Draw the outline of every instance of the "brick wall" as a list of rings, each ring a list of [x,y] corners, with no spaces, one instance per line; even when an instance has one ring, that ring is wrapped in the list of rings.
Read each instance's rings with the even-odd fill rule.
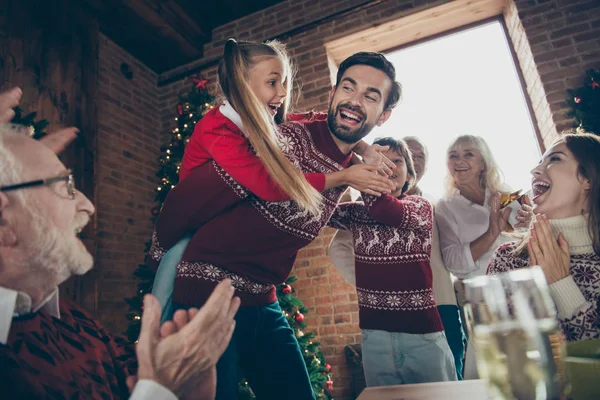
[[[103,323],[111,332],[122,333],[128,324],[125,315],[127,308],[122,298],[132,296],[137,288],[133,273],[138,264],[144,261],[144,243],[149,240],[152,230],[150,216],[156,185],[157,160],[162,142],[158,115],[159,91],[157,84],[157,75],[107,38],[100,34],[99,46],[98,128],[98,148],[96,178],[97,240],[96,267],[90,272],[95,278],[97,298],[96,310]],[[134,77],[128,81],[120,71],[121,63],[128,63]]]
[[[600,67],[600,3],[596,0],[565,0],[543,1],[517,0],[512,2],[505,13],[505,17],[512,41],[517,54],[540,131],[545,144],[549,144],[561,130],[572,126],[572,121],[567,115],[569,108],[565,100],[567,88],[577,87],[581,85],[585,70]]]
[[[98,310],[105,324],[114,331],[121,331],[125,326],[122,298],[132,294],[136,286],[130,275],[143,259],[143,245],[150,235],[149,211],[153,203],[156,170],[160,144],[166,141],[168,132],[173,128],[177,96],[190,88],[189,82],[181,80],[157,88],[156,82],[201,65],[219,55],[226,38],[260,40],[279,35],[354,6],[364,5],[365,1],[288,0],[275,6],[220,27],[213,31],[213,42],[205,46],[205,58],[158,77],[103,36],[100,40],[98,194],[98,265],[93,273],[97,278],[99,298]],[[504,16],[519,61],[541,135],[547,144],[555,136],[557,131],[570,124],[565,101],[566,88],[580,85],[584,70],[591,67],[600,68],[600,5],[597,0],[510,0]],[[333,366],[335,399],[350,399],[349,376],[343,351],[345,344],[360,342],[355,292],[330,264],[325,252],[334,231],[326,228],[316,240],[300,252],[293,273],[301,278],[294,286],[300,298],[312,311],[306,318],[308,329],[316,332],[328,361]],[[325,109],[330,83],[325,43],[402,16],[445,1],[401,0],[384,0],[370,6],[287,36],[285,41],[298,67],[298,82],[303,87],[297,109]],[[128,82],[118,71],[123,60],[132,66],[135,78]],[[215,80],[215,66],[202,71],[205,77]]]

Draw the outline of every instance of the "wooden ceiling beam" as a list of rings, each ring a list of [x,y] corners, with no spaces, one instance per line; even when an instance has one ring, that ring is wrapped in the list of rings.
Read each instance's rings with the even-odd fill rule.
[[[202,50],[201,45],[208,37],[201,32],[199,28],[194,32],[193,30],[184,28],[186,24],[190,25],[194,25],[193,21],[176,17],[173,11],[174,7],[169,7],[168,3],[165,5],[156,0],[143,1],[135,0],[125,0],[123,3],[137,14],[156,30],[159,35],[178,44],[179,48],[185,56],[192,57],[197,57]],[[203,37],[197,35],[199,31]]]

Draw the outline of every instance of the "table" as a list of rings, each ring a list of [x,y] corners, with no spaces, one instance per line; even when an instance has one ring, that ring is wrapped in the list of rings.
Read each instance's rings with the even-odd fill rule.
[[[487,400],[489,397],[486,381],[480,379],[478,380],[470,380],[414,384],[376,387],[366,388],[359,396],[357,400],[436,400],[440,399],[447,400]]]

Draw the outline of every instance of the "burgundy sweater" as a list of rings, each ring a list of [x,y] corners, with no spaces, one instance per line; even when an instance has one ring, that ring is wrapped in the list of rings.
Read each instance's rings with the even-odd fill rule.
[[[55,318],[42,311],[13,319],[8,340],[6,345],[0,345],[0,397],[8,399],[128,399],[129,391],[126,385],[126,377],[137,374],[137,362],[134,348],[123,339],[109,335],[98,322],[91,318],[87,313],[71,302],[60,299],[60,319]]]
[[[340,205],[330,220],[330,225],[336,228],[352,231],[354,240],[356,285],[359,307],[359,324],[362,329],[373,329],[395,332],[415,333],[419,334],[443,331],[443,326],[433,296],[431,267],[430,262],[433,215],[431,204],[422,197],[403,195],[398,199],[386,194],[378,198],[373,196],[363,195],[365,202],[345,203]]]
[[[157,224],[150,255],[153,265],[158,265],[162,256],[186,234],[194,234],[177,269],[173,301],[184,305],[197,306],[203,304],[218,282],[228,277],[232,280],[242,301],[242,306],[263,305],[276,301],[274,285],[284,282],[292,269],[298,250],[310,243],[327,223],[346,187],[339,187],[322,191],[324,199],[320,215],[315,216],[303,210],[293,201],[275,203],[262,200],[250,194],[213,161],[195,169],[169,193]],[[327,173],[341,170],[350,164],[351,154],[345,155],[338,148],[329,132],[326,121],[316,120],[308,122],[297,122],[280,125],[281,142],[282,150],[297,168],[304,172]]]

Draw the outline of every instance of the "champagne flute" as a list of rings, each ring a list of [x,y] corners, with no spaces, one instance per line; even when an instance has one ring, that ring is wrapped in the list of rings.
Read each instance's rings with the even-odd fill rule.
[[[538,269],[525,269],[498,275],[484,276],[465,281],[465,293],[466,297],[465,312],[468,326],[473,337],[479,374],[488,381],[492,398],[510,400],[533,400],[562,399],[562,387],[557,366],[561,362],[556,362],[552,346],[553,338],[558,328],[556,315],[543,274],[539,276]]]

